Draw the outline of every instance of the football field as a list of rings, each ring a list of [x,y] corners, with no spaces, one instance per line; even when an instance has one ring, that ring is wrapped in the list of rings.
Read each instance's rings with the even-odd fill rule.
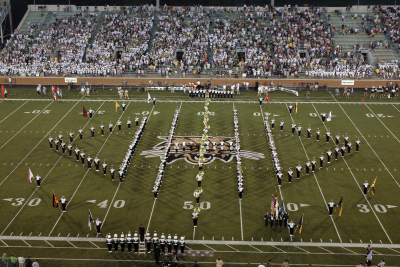
[[[204,172],[200,202],[201,211],[196,230],[191,217],[195,201],[193,193],[197,186],[198,152],[171,149],[160,192],[156,201],[152,191],[176,109],[181,109],[173,140],[180,142],[200,139],[203,132],[204,99],[192,99],[180,92],[173,93],[162,91],[149,92],[158,99],[156,105],[147,102],[147,92],[131,91],[129,100],[120,100],[113,90],[101,90],[85,98],[73,91],[67,92],[62,100],[52,101],[50,97],[37,96],[34,89],[9,89],[10,99],[0,101],[0,211],[0,246],[4,252],[28,255],[39,259],[43,266],[83,266],[89,263],[98,266],[152,266],[154,261],[153,255],[139,256],[132,254],[108,253],[104,238],[106,234],[134,233],[142,223],[150,233],[185,236],[188,254],[180,258],[190,267],[195,259],[202,265],[212,265],[219,256],[231,266],[271,261],[280,265],[287,257],[293,266],[349,266],[364,261],[366,245],[371,243],[374,251],[373,264],[384,258],[387,266],[397,266],[400,259],[399,207],[400,173],[398,152],[400,148],[400,102],[394,99],[365,98],[360,91],[351,98],[336,97],[330,91],[312,92],[312,101],[306,101],[303,92],[299,97],[281,92],[271,92],[270,103],[259,104],[257,92],[244,92],[231,99],[212,99],[209,108],[209,141],[228,142],[234,139],[233,109],[237,109],[242,158],[244,191],[243,198],[239,200],[237,181],[236,159],[230,149],[211,149],[203,168]],[[50,149],[48,139],[50,134],[55,140],[61,132],[68,146],[70,131],[74,132],[73,150],[77,147],[93,158],[97,157],[108,164],[107,175],[89,168],[60,150]],[[264,213],[271,210],[271,200],[276,192],[280,207],[282,199],[292,221],[297,224],[304,213],[302,232],[297,227],[292,240],[286,228],[265,228]],[[145,115],[148,119],[143,135],[132,158],[124,182],[120,184],[117,172],[112,182],[109,170],[113,166],[118,170],[136,130],[135,117],[140,121]],[[264,124],[265,117],[276,120],[273,132],[279,160],[283,170],[282,186],[278,187]],[[335,148],[334,137],[339,134],[341,147],[347,134],[353,145],[350,153],[327,162],[326,152]],[[96,236],[95,227],[88,228],[88,210],[103,223],[100,237]],[[53,207],[53,190],[59,200],[64,195],[68,201],[66,213]],[[303,168],[300,178],[288,183],[287,172],[290,167],[294,170],[299,163]],[[343,213],[339,217],[339,208],[335,208],[332,217],[328,216],[328,202],[332,200],[337,204],[343,195]],[[42,185],[39,189],[34,182],[28,185],[28,168],[42,177]],[[375,195],[363,193],[363,184],[366,180],[371,184],[377,178]],[[317,164],[316,172],[305,175],[305,163],[315,157]],[[301,134],[292,135],[291,126],[293,122],[303,127]],[[82,116],[83,107],[94,110],[93,118]],[[115,110],[115,102],[127,104],[126,112]],[[332,120],[323,122],[320,114],[332,112]],[[288,105],[298,103],[298,112],[289,113]],[[319,158],[323,154],[325,158],[323,168],[319,168]],[[354,150],[357,138],[361,141],[359,153]],[[312,137],[307,139],[307,127],[312,128]],[[105,134],[101,136],[100,123],[105,125]],[[327,144],[325,136],[328,130],[332,137]],[[108,123],[113,123],[113,134],[108,131]],[[130,130],[127,126],[128,118],[134,122]],[[115,126],[119,119],[122,123],[121,131]],[[95,127],[95,136],[91,137],[90,126]],[[78,135],[79,128],[83,129],[83,140]],[[316,139],[317,129],[321,132],[320,141]],[[285,124],[282,132],[279,127],[281,121]]]

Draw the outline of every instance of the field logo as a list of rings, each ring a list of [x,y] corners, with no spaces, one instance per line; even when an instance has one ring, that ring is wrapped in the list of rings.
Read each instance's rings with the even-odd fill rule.
[[[183,159],[187,162],[193,164],[197,164],[199,157],[199,145],[198,145],[201,140],[201,136],[177,136],[172,139],[172,144],[170,148],[170,152],[167,157],[167,162],[168,164],[180,159]],[[213,162],[216,158],[225,162],[230,162],[234,158],[235,152],[233,151],[229,151],[229,146],[228,142],[230,141],[234,142],[234,138],[226,137],[209,137],[208,140],[210,144],[205,155],[205,160],[203,164],[207,164]],[[161,158],[164,154],[167,143],[168,137],[166,136],[158,136],[159,139],[165,140],[154,146],[152,150],[147,150],[142,152],[141,155],[144,155],[146,158],[159,157]],[[264,154],[256,152],[241,150],[241,158],[247,158],[257,160],[264,158]],[[179,146],[178,152],[176,152],[174,144],[178,141],[180,148]],[[186,143],[186,148],[184,152],[181,146],[183,141],[187,142]],[[190,149],[190,144],[191,140],[194,143],[192,152]],[[216,142],[216,150],[213,150],[212,142]],[[220,141],[224,141],[224,146],[221,151]]]

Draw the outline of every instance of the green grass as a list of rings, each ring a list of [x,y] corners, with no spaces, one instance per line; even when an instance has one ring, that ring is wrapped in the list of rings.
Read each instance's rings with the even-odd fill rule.
[[[215,250],[214,257],[182,257],[184,261],[191,262],[196,259],[206,266],[211,265],[219,255],[231,265],[249,262],[256,263],[270,259],[278,265],[288,256],[294,264],[324,264],[353,265],[364,259],[362,248],[347,247],[356,253],[337,247],[324,247],[332,253],[317,247],[292,247],[287,230],[265,228],[263,218],[264,212],[270,209],[271,195],[278,191],[280,204],[282,195],[286,204],[290,207],[290,217],[296,224],[304,212],[304,226],[301,235],[296,232],[293,242],[371,243],[399,244],[400,237],[395,227],[400,215],[397,210],[400,206],[397,196],[400,182],[397,152],[400,146],[400,112],[395,99],[365,99],[374,103],[358,105],[363,97],[358,91],[352,99],[335,98],[328,92],[312,92],[313,102],[304,102],[304,98],[278,92],[270,94],[271,103],[259,107],[256,92],[245,92],[225,102],[212,101],[208,110],[216,114],[210,116],[210,137],[233,137],[233,106],[238,110],[239,130],[242,150],[263,153],[263,158],[256,159],[242,158],[245,194],[240,204],[237,190],[236,159],[226,162],[217,159],[205,166],[201,202],[208,202],[211,207],[200,212],[199,223],[194,235],[190,209],[185,209],[185,201],[194,201],[193,192],[197,187],[197,166],[180,159],[167,165],[159,197],[155,202],[152,192],[160,157],[146,157],[142,154],[163,141],[159,136],[168,136],[175,109],[181,108],[175,136],[198,136],[202,134],[203,103],[190,101],[182,92],[149,92],[160,100],[154,108],[151,103],[130,101],[125,113],[116,110],[112,99],[118,100],[114,91],[103,90],[83,99],[74,91],[64,91],[65,101],[36,101],[50,98],[36,95],[34,89],[9,89],[11,97],[25,100],[0,102],[0,167],[1,209],[0,232],[4,236],[11,236],[96,237],[95,231],[87,227],[88,209],[103,222],[102,236],[108,233],[135,232],[142,223],[151,232],[185,236],[187,240],[209,240],[242,241],[253,241],[287,242],[280,246],[260,245],[217,245],[187,244],[194,250]],[[22,241],[4,239],[7,245],[0,243],[3,252],[29,255],[39,258],[44,266],[82,266],[90,263],[97,266],[152,266],[153,255],[141,256],[107,254],[104,242],[72,242],[78,249],[64,241],[49,241],[55,248],[43,241],[28,241],[32,248]],[[110,178],[87,168],[68,156],[50,149],[47,141],[49,130],[54,138],[61,130],[66,141],[70,128],[77,134],[79,127],[85,127],[83,140],[76,138],[74,143],[86,153],[107,161],[108,167],[118,167],[135,132],[135,126],[129,131],[126,125],[127,118],[135,119],[136,112],[141,119],[146,113],[150,117],[143,136],[133,157],[124,183],[120,185],[117,176],[113,183]],[[324,168],[308,176],[303,172],[300,180],[294,179],[291,185],[287,183],[287,169],[300,163],[303,167],[308,159],[317,158],[335,145],[325,142],[326,125],[333,135],[349,135],[353,145],[352,154],[329,164],[325,161]],[[282,118],[286,124],[282,132],[275,126],[274,137],[284,174],[281,190],[278,190],[263,124],[263,115],[275,116],[277,126]],[[379,255],[374,255],[374,263],[384,256],[388,266],[396,266],[400,253],[386,248],[378,248]],[[326,200],[338,202],[342,194],[344,198],[344,211],[340,218],[336,209],[332,220],[327,214]],[[69,201],[66,214],[61,215],[60,210],[52,208],[52,190],[60,199],[63,194]],[[101,121],[107,126],[110,120],[114,125],[120,117],[122,122],[122,131],[114,130],[113,134],[101,136],[99,128]],[[360,189],[366,179],[370,183],[378,176],[377,195],[364,197]],[[42,176],[43,186],[35,192],[36,186],[27,182],[27,168]],[[290,126],[293,120],[303,126],[303,137],[292,136]],[[83,106],[99,111],[91,121],[81,115]],[[286,105],[299,100],[299,112],[290,116]],[[318,114],[330,111],[334,116],[332,121],[324,125]],[[132,90],[131,100],[147,99],[147,93]],[[355,153],[355,142],[358,137],[361,141],[360,153]],[[313,135],[308,141],[305,130],[310,125]],[[89,137],[91,124],[96,128],[95,138]],[[316,142],[315,134],[318,127],[321,131],[321,141]],[[105,259],[94,264],[89,259]],[[66,257],[77,261],[65,261]],[[64,250],[56,247],[71,247]]]

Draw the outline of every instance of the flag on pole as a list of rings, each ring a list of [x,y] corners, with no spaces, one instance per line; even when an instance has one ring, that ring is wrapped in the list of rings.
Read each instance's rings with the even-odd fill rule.
[[[273,208],[273,213],[276,212],[277,206],[277,192],[276,192],[273,203],[274,209]]]
[[[377,177],[376,177],[372,185],[371,186],[371,191],[374,196],[375,194],[375,189]]]
[[[279,214],[280,216],[283,215],[284,211],[284,200],[282,199],[281,207],[280,210]]]
[[[278,199],[276,199],[275,210],[275,216],[278,217],[279,213],[279,208]]]
[[[299,112],[298,111],[298,102],[296,102],[295,109],[295,113]]]
[[[298,224],[300,228],[299,229],[299,234],[301,234],[303,224],[304,214],[305,213],[303,213]]]
[[[2,94],[3,100],[5,97],[5,90],[4,85],[1,86]]]
[[[339,206],[339,216],[341,216],[343,207],[343,196],[342,196],[337,206]]]
[[[148,103],[150,103],[151,99],[151,97],[148,91]]]
[[[29,167],[28,170],[28,179],[30,185],[33,177],[34,179],[34,176]]]
[[[331,121],[332,113],[331,111],[330,111],[326,120],[329,121]]]
[[[84,107],[83,105],[83,116],[86,117],[87,117],[87,112],[85,108]]]
[[[115,110],[117,113],[117,108],[120,106],[117,102],[116,100],[115,105]]]
[[[53,190],[53,206],[54,208],[58,208],[59,207],[59,203]]]
[[[271,214],[275,213],[274,212],[275,206],[274,198],[274,195],[272,195],[271,208]]]
[[[91,230],[92,230],[91,225],[91,224],[94,220],[92,216],[90,209],[89,211],[88,225],[90,229]]]

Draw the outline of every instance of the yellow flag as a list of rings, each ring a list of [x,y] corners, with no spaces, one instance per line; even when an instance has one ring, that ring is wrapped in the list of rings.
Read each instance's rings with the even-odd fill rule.
[[[341,216],[343,209],[343,196],[342,196],[338,204],[339,208],[340,206],[339,212],[339,216]]]
[[[295,109],[295,113],[299,112],[298,111],[298,103],[296,101]]]
[[[374,196],[375,194],[375,189],[377,177],[376,177],[372,185],[371,186],[371,192]]]
[[[299,229],[299,234],[301,234],[303,224],[304,218],[304,213],[303,213],[300,219],[299,224],[298,224],[300,228]]]
[[[115,109],[117,113],[117,108],[120,106],[116,101],[115,104]]]

